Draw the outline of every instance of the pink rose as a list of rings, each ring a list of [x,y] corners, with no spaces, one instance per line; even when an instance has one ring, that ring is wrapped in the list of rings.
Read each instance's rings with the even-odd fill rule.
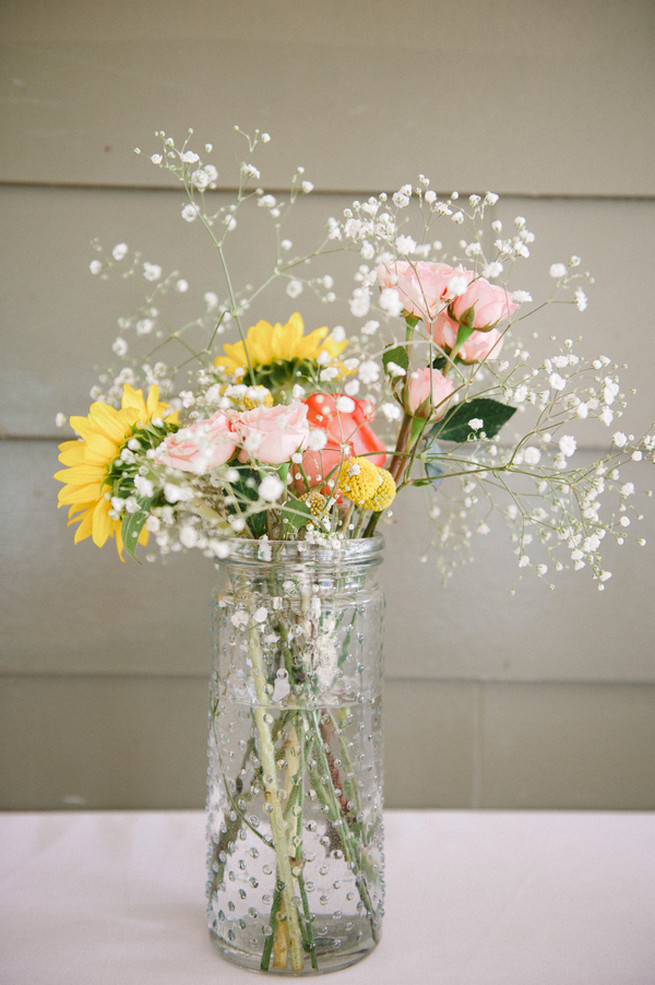
[[[378,281],[382,287],[391,288],[397,291],[405,311],[424,321],[432,321],[446,306],[453,296],[452,288],[448,286],[453,277],[464,278],[469,283],[473,278],[473,273],[461,267],[454,268],[444,263],[421,261],[414,263],[406,261],[397,261],[387,266],[380,264],[377,269]]]
[[[345,457],[364,456],[375,465],[383,466],[386,459],[386,449],[369,424],[374,418],[374,408],[367,403],[341,394],[331,395],[314,393],[305,401],[308,411],[308,420],[312,426],[313,436],[322,440],[314,442],[310,439],[310,448],[304,453],[302,465],[310,487],[315,488],[324,484],[323,490],[327,495],[331,494],[336,478],[335,473]],[[296,481],[296,489],[300,492],[306,491],[306,483],[303,479]],[[313,449],[311,444],[322,445]]]
[[[168,435],[163,444],[156,450],[155,461],[183,471],[201,475],[210,471],[229,460],[236,450],[236,438],[231,430],[229,421],[220,410],[210,418],[180,429],[176,433]]]
[[[426,368],[419,370],[409,382],[408,388],[407,405],[410,414],[424,418],[433,416],[435,420],[440,420],[448,410],[449,399],[454,389],[453,383],[439,371]]]
[[[501,320],[508,319],[519,306],[512,301],[512,295],[504,288],[498,285],[492,284],[482,277],[480,277],[470,283],[465,292],[454,299],[451,306],[451,312],[455,320],[461,322],[466,314],[466,324],[470,327],[484,331],[495,327]],[[468,313],[469,309],[473,309],[472,316]]]
[[[466,325],[475,329],[473,333],[456,353],[465,362],[478,362],[490,357],[496,358],[500,353],[503,341],[503,333],[493,326],[504,319],[508,319],[519,306],[512,299],[512,295],[504,288],[490,283],[484,278],[480,277],[470,283],[465,292],[454,299],[446,312],[442,312],[434,321],[432,328],[434,341],[443,349],[452,349],[455,345],[458,334],[460,321],[465,320]]]
[[[492,329],[485,331],[474,331],[470,337],[460,348],[457,353],[460,359],[467,363],[482,361],[487,358],[497,358],[501,351],[504,339],[502,333],[497,329]],[[456,343],[459,326],[446,315],[441,315],[435,322],[433,332],[434,341],[442,348],[451,350]]]
[[[296,402],[287,405],[263,406],[232,416],[232,426],[242,447],[239,457],[242,462],[249,458],[265,464],[278,465],[289,461],[296,452],[305,449],[309,435],[309,424],[307,420],[307,408],[304,403]]]

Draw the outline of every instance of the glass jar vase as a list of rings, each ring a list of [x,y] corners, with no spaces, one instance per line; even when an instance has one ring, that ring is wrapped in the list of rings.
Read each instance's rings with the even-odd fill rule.
[[[208,867],[207,895],[210,936],[217,949],[229,961],[255,971],[300,975],[335,971],[361,960],[379,941],[383,908],[382,737],[382,648],[384,597],[375,577],[384,550],[381,536],[323,545],[304,541],[281,542],[233,540],[228,558],[218,565],[221,580],[212,598],[213,658],[210,691],[207,821]]]

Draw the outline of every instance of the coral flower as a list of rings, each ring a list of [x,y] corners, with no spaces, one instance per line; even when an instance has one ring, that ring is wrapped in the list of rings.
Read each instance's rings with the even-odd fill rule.
[[[70,423],[81,439],[61,443],[59,461],[67,467],[57,472],[53,478],[66,484],[59,492],[59,506],[69,506],[69,525],[80,521],[74,537],[75,544],[89,536],[98,547],[102,547],[109,537],[115,537],[119,553],[122,557],[123,543],[121,533],[121,522],[110,515],[111,505],[107,481],[112,466],[131,438],[138,437],[139,431],[152,421],[163,417],[170,406],[159,401],[158,386],[151,386],[146,402],[141,391],[126,384],[123,392],[121,408],[117,409],[103,402],[93,402],[86,417],[70,417]],[[139,535],[139,543],[144,544],[147,540],[147,533],[144,528]],[[177,413],[168,417],[168,422],[177,422]]]
[[[328,327],[319,327],[305,336],[303,319],[299,313],[294,313],[285,325],[277,323],[273,325],[263,320],[248,329],[245,341],[224,345],[225,355],[215,360],[215,365],[238,379],[242,378],[248,373],[249,363],[256,378],[251,383],[259,382],[258,370],[269,370],[277,364],[309,361],[321,365],[335,361],[347,345],[347,340],[337,341],[330,336]]]

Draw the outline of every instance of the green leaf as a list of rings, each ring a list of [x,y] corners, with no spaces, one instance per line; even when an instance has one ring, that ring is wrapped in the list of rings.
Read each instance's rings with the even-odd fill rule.
[[[252,502],[257,501],[260,478],[259,474],[247,466],[236,466],[239,473],[239,479],[230,485],[238,498]],[[246,521],[254,538],[261,538],[267,531],[267,519],[266,510],[246,516]],[[232,507],[230,512],[237,513],[236,508]]]
[[[386,371],[388,363],[392,362],[406,371],[409,366],[409,359],[406,347],[399,345],[387,350],[383,354],[382,361]]]
[[[123,541],[125,550],[129,556],[136,560],[136,550],[138,543],[138,538],[145,523],[151,512],[151,506],[152,500],[148,499],[138,499],[138,508],[134,513],[125,514],[121,524],[121,534]]]
[[[310,510],[304,502],[297,498],[289,492],[282,511],[282,521],[285,527],[291,526],[299,530],[315,519]]]
[[[486,438],[494,437],[515,412],[516,408],[488,398],[481,397],[470,400],[451,409],[442,420],[432,427],[428,435],[444,440],[460,443],[479,438],[483,431]],[[470,427],[468,422],[474,419],[479,419],[483,421],[482,427],[476,430]]]

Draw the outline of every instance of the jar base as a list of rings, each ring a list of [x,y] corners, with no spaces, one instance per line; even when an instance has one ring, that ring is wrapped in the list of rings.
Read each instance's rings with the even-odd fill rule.
[[[210,929],[209,936],[214,949],[227,961],[246,970],[265,975],[274,975],[292,977],[307,977],[336,972],[354,965],[368,956],[377,947],[377,942],[371,938],[359,944],[346,952],[336,950],[340,938],[332,937],[324,937],[316,947],[316,958],[317,968],[312,967],[310,957],[305,954],[305,967],[296,973],[289,968],[278,969],[271,966],[263,971],[261,967],[261,956],[251,952],[247,952],[220,937]]]

